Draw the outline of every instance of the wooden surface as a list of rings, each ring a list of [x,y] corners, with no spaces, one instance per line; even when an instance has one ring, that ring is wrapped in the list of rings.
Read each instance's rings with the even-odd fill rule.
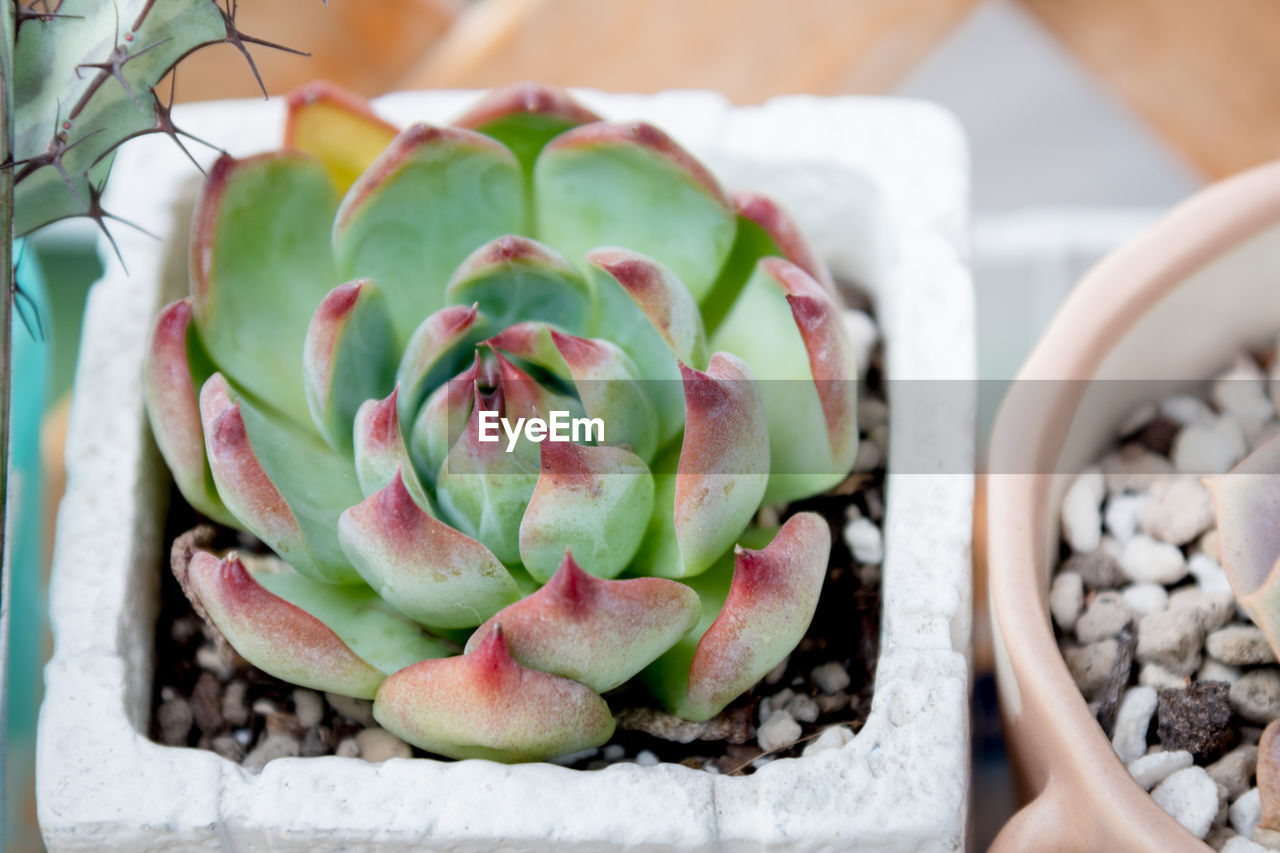
[[[401,79],[452,25],[463,6],[462,0],[329,0],[327,7],[319,0],[238,0],[237,27],[246,34],[312,53],[310,59],[257,45],[247,45],[271,94],[284,93],[314,78],[330,79],[362,95],[373,96],[397,88]],[[187,58],[178,68],[178,101],[257,96],[261,93],[243,56],[233,46],[226,44],[207,47]]]
[[[1158,131],[1165,141],[1208,177],[1218,178],[1280,156],[1280,3],[1275,0],[1020,0],[1072,53]]]
[[[667,88],[716,88],[738,103],[752,103],[785,92],[842,93],[887,91],[921,59],[981,0],[807,0],[782,4],[774,0],[607,0],[484,0],[472,6],[424,62],[402,78],[403,87],[487,87],[527,79],[621,91],[651,92]]]

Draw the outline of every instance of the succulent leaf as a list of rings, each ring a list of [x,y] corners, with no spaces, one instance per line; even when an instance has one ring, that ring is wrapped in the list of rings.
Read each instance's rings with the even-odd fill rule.
[[[646,123],[615,124],[600,122],[572,129],[550,142],[539,157],[534,170],[535,221],[541,238],[571,258],[581,258],[585,252],[600,246],[623,246],[651,257],[675,272],[697,301],[710,290],[732,246],[736,225],[732,203],[708,170],[660,130]]]
[[[525,188],[515,157],[499,143],[473,131],[416,124],[401,132],[346,194],[333,225],[333,247],[339,268],[347,278],[368,277],[379,283],[388,298],[398,346],[404,347],[420,320],[444,305],[443,294],[453,272],[476,247],[503,235],[523,231]]]
[[[303,376],[308,403],[314,423],[322,436],[336,451],[345,452],[352,450],[353,426],[357,410],[367,400],[385,396],[394,384],[396,357],[391,344],[391,323],[384,297],[376,285],[365,279],[337,286],[322,300],[309,324],[304,343]]]
[[[366,498],[386,487],[399,472],[406,487],[415,501],[424,511],[432,512],[431,502],[413,467],[404,439],[398,415],[398,387],[384,400],[367,400],[357,412],[354,425],[354,457],[357,478],[362,492]]]
[[[1276,522],[1280,517],[1280,437],[1265,442],[1226,474],[1207,478],[1203,481],[1212,493],[1216,509],[1221,563],[1238,601],[1248,615],[1264,632],[1273,649],[1280,649],[1280,525]]]
[[[474,347],[483,337],[490,324],[474,305],[446,307],[427,316],[415,330],[403,352],[396,374],[396,380],[401,389],[399,414],[402,422],[412,422],[413,414],[431,391],[475,359]]]
[[[477,629],[467,644],[468,652],[484,643],[499,624],[512,657],[522,665],[571,678],[602,694],[624,683],[686,635],[699,619],[699,598],[692,589],[674,581],[658,578],[603,580],[583,570],[567,550],[557,571],[541,590],[505,608]]]
[[[822,286],[797,265],[779,258],[763,259],[713,339],[713,345],[741,354],[758,380],[769,423],[771,456],[769,488],[764,497],[766,503],[789,501],[824,491],[839,483],[851,469],[858,450],[856,363],[839,307]]]
[[[297,150],[315,157],[324,165],[339,193],[343,194],[389,144],[398,132],[397,128],[376,115],[364,100],[328,82],[316,81],[291,93],[287,99],[283,144],[285,148]]]
[[[522,519],[519,532],[520,557],[526,569],[538,581],[547,583],[560,567],[566,548],[580,554],[595,577],[614,578],[630,563],[642,539],[653,508],[654,483],[645,462],[634,454],[621,448],[548,441],[541,444],[541,465],[539,477]]]
[[[575,269],[556,252],[528,238],[508,235],[489,242],[472,253],[456,271],[445,292],[445,301],[452,305],[477,305],[490,318],[494,328],[501,328],[519,321],[542,320],[553,322],[570,331],[584,331],[592,311],[592,295],[586,282]]]
[[[420,748],[453,758],[481,758],[504,762],[544,760],[602,744],[613,734],[614,721],[604,700],[588,687],[567,678],[520,666],[510,657],[500,629],[495,629],[471,653],[447,659],[423,661],[393,674],[380,685],[374,704],[374,717],[386,729]]]
[[[193,328],[190,297],[169,304],[161,311],[154,325],[144,366],[143,391],[153,435],[181,493],[191,505],[207,516],[229,526],[238,527],[239,523],[223,503],[217,491],[206,455],[197,390],[209,376],[211,369]]]
[[[359,656],[330,628],[321,621],[258,583],[234,553],[221,560],[206,551],[196,550],[185,569],[185,578],[180,576],[183,587],[232,646],[251,663],[265,671],[299,685],[364,698],[372,698],[385,675]]]
[[[428,514],[411,496],[399,472],[387,487],[343,513],[338,523],[338,533],[344,551],[364,579],[384,600],[419,623],[444,628],[471,628],[520,597],[514,581],[496,557],[481,544]]]
[[[301,424],[310,425],[311,419],[302,380],[302,356],[308,321],[323,298],[338,282],[329,250],[329,232],[338,200],[330,179],[318,161],[296,153],[278,152],[240,160],[223,155],[212,168],[197,203],[191,250],[191,282],[196,325],[212,359],[233,383]]]
[[[558,87],[525,82],[494,90],[486,95],[469,110],[454,122],[455,126],[476,130],[501,142],[514,153],[525,175],[531,177],[535,161],[547,143],[557,136],[578,125],[599,121],[600,117],[579,104],[564,90]]]
[[[350,464],[312,434],[262,411],[245,398],[234,399],[232,389],[222,374],[214,374],[201,389],[201,415],[212,474],[227,507],[250,530],[304,575],[332,583],[353,583],[360,580],[338,546],[336,526],[339,513],[358,502],[361,496]]]

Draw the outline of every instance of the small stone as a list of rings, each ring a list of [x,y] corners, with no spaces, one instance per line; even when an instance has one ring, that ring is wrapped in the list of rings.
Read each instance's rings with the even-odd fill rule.
[[[1138,432],[1154,421],[1160,412],[1154,403],[1146,403],[1131,411],[1122,422],[1117,432],[1121,436],[1130,436]]]
[[[1049,592],[1049,607],[1054,621],[1063,632],[1072,631],[1083,607],[1084,595],[1083,581],[1078,573],[1064,570],[1055,576]]]
[[[1194,760],[1188,751],[1161,751],[1142,756],[1130,762],[1127,766],[1131,776],[1148,791],[1173,773],[1192,765]]]
[[[320,695],[314,691],[302,688],[296,688],[292,694],[294,709],[298,724],[304,728],[308,728],[318,725],[324,718],[324,702]]]
[[[852,309],[843,312],[844,323],[854,364],[857,365],[860,373],[866,371],[871,362],[871,355],[880,334],[876,321],[864,311]]]
[[[1130,584],[1122,590],[1122,597],[1126,606],[1139,617],[1159,612],[1167,608],[1169,597],[1167,590],[1161,584],[1147,583]]]
[[[209,672],[202,672],[192,691],[190,702],[196,725],[202,733],[211,737],[221,733],[227,725],[222,711],[223,686],[216,676]]]
[[[1120,558],[1120,565],[1123,572],[1133,581],[1158,583],[1167,585],[1176,583],[1187,575],[1187,566],[1179,547],[1165,542],[1160,542],[1144,534],[1137,534],[1125,545]]]
[[[373,724],[372,703],[368,700],[349,697],[338,694],[326,692],[325,698],[329,705],[340,714],[355,722],[367,727]]]
[[[1114,493],[1146,491],[1155,479],[1174,473],[1174,467],[1166,457],[1153,452],[1139,444],[1131,443],[1126,445],[1120,450],[1107,455],[1102,461],[1101,466],[1105,478],[1108,491]]]
[[[371,763],[377,763],[393,758],[412,758],[412,751],[409,745],[393,734],[379,727],[370,727],[362,730],[355,735],[355,740],[360,750],[360,757]]]
[[[763,724],[776,711],[785,707],[795,694],[790,688],[785,688],[774,695],[765,697],[758,706],[759,718],[760,723]]]
[[[1138,532],[1139,526],[1149,499],[1145,493],[1137,494],[1117,494],[1108,499],[1104,513],[1104,527],[1119,543],[1124,544]]]
[[[1113,748],[1123,763],[1128,764],[1143,756],[1147,748],[1147,735],[1149,723],[1156,710],[1158,699],[1156,691],[1149,687],[1138,686],[1129,689],[1120,704],[1116,717],[1115,732],[1112,738]]]
[[[1230,620],[1235,610],[1235,597],[1229,592],[1209,592],[1191,584],[1175,590],[1170,596],[1168,610],[1188,609],[1194,612],[1203,630],[1206,634],[1221,627]]]
[[[335,750],[336,755],[342,757],[355,758],[360,757],[360,747],[354,737],[349,737],[341,740]]]
[[[260,769],[270,761],[282,758],[300,756],[300,745],[298,739],[290,736],[271,733],[267,733],[257,746],[245,757],[242,763],[245,768]]]
[[[1152,790],[1152,796],[1156,803],[1196,837],[1203,839],[1207,834],[1218,811],[1218,793],[1217,786],[1204,770],[1198,767],[1189,767],[1175,772]]]
[[[884,451],[878,443],[869,440],[860,442],[857,447],[854,463],[851,470],[855,473],[870,473],[881,467],[884,462]]]
[[[1112,591],[1097,594],[1076,621],[1075,630],[1078,639],[1084,643],[1090,643],[1116,636],[1130,621],[1131,615],[1120,593]]]
[[[850,701],[850,697],[848,693],[842,691],[834,694],[821,694],[814,698],[822,714],[828,714],[842,709],[848,707]]]
[[[881,531],[875,523],[865,518],[858,518],[848,523],[844,528],[843,535],[845,541],[855,559],[860,563],[878,565],[883,561],[883,543]]]
[[[1200,650],[1203,637],[1203,629],[1195,610],[1188,608],[1168,610],[1142,617],[1138,623],[1138,639],[1136,655],[1139,662],[1158,664],[1176,675],[1187,676],[1198,670],[1201,660]]]
[[[1254,843],[1262,847],[1267,850],[1280,850],[1280,832],[1259,826],[1254,831],[1250,839]]]
[[[1080,474],[1067,489],[1063,499],[1061,513],[1063,537],[1076,553],[1086,553],[1094,550],[1100,545],[1102,529],[1101,505],[1106,489],[1103,474],[1097,468],[1090,468]]]
[[[1263,631],[1254,625],[1237,625],[1223,627],[1214,631],[1207,636],[1205,643],[1206,650],[1211,657],[1225,664],[1243,666],[1274,663],[1276,659]]]
[[[1228,701],[1228,686],[1221,682],[1194,682],[1184,688],[1164,690],[1159,693],[1157,734],[1161,745],[1168,751],[1188,750],[1198,762],[1213,761],[1235,744],[1237,734],[1231,726],[1231,707]]]
[[[213,751],[222,757],[238,764],[242,762],[245,756],[245,749],[233,735],[220,735],[213,738],[210,745]]]
[[[1142,667],[1139,673],[1139,684],[1151,687],[1159,691],[1167,689],[1181,689],[1187,685],[1187,677],[1179,676],[1156,664],[1149,664]]]
[[[1207,592],[1232,592],[1229,582],[1224,571],[1216,560],[1205,553],[1194,553],[1188,560],[1189,571],[1195,579],[1198,587]]]
[[[1187,394],[1170,396],[1160,403],[1160,413],[1170,419],[1183,426],[1200,423],[1210,423],[1214,421],[1215,415],[1212,409],[1199,397]]]
[[[1063,651],[1064,658],[1075,681],[1086,698],[1091,698],[1106,685],[1118,652],[1118,644],[1114,638],[1083,646],[1064,646]]]
[[[1253,723],[1266,724],[1280,717],[1280,672],[1273,667],[1248,672],[1230,686],[1230,704],[1241,717]]]
[[[247,728],[240,728],[233,731],[233,736],[238,743],[247,748],[253,739],[252,731]]]
[[[808,757],[821,752],[840,748],[854,739],[854,732],[846,726],[830,726],[822,731],[820,735],[804,747],[802,755]]]
[[[766,752],[770,752],[790,745],[800,738],[802,730],[799,724],[784,710],[779,710],[772,713],[766,721],[758,728],[757,737],[760,748]]]
[[[1143,531],[1156,539],[1176,545],[1187,544],[1214,525],[1215,517],[1214,504],[1209,490],[1196,478],[1184,476],[1158,479],[1154,482],[1148,494],[1149,500],[1142,514],[1141,527]]]
[[[1228,417],[1219,417],[1211,422],[1192,424],[1180,431],[1175,439],[1171,457],[1176,469],[1182,473],[1203,476],[1227,473],[1247,452],[1247,443],[1242,429],[1237,421]]]
[[[1227,791],[1228,798],[1233,801],[1245,793],[1251,786],[1257,763],[1258,746],[1250,744],[1245,744],[1235,748],[1208,766],[1206,770],[1216,783],[1223,786]]]
[[[1231,414],[1242,420],[1265,421],[1273,417],[1275,413],[1267,393],[1265,375],[1252,358],[1241,355],[1230,369],[1215,380],[1212,386],[1211,395],[1214,405],[1222,412]]]
[[[778,663],[765,677],[764,682],[770,686],[778,684],[783,679],[787,672],[788,666],[791,658],[788,656]]]
[[[1195,676],[1196,681],[1220,681],[1231,685],[1240,678],[1243,673],[1239,667],[1224,664],[1211,658],[1207,657]]]
[[[246,699],[248,685],[245,681],[238,679],[230,682],[223,694],[222,701],[222,715],[226,722],[233,726],[242,726],[249,720],[249,710]]]
[[[796,720],[803,723],[815,723],[820,713],[820,708],[814,699],[804,694],[798,694],[787,703],[784,709]]]
[[[212,673],[223,681],[229,680],[234,672],[233,658],[228,647],[226,652],[220,651],[220,649],[212,644],[207,643],[201,645],[196,651],[196,662],[200,668]]]
[[[194,717],[189,703],[184,699],[176,697],[160,704],[157,710],[157,721],[160,731],[160,737],[163,744],[171,746],[186,746],[188,737],[194,722]]]
[[[1118,587],[1124,583],[1126,579],[1116,559],[1102,549],[1084,554],[1074,554],[1063,563],[1059,576],[1066,573],[1078,573],[1086,589],[1109,589]]]
[[[1223,853],[1268,853],[1272,848],[1267,847],[1252,840],[1236,834],[1233,831],[1230,838],[1218,849]]]
[[[886,402],[879,398],[871,396],[861,396],[857,404],[858,425],[861,430],[868,431],[888,423],[888,407]]]
[[[660,758],[653,752],[647,749],[639,752],[634,760],[637,765],[646,767],[651,766],[655,766],[660,763]]]
[[[1261,806],[1259,790],[1255,787],[1251,789],[1234,801],[1229,810],[1229,820],[1232,827],[1235,831],[1246,838],[1250,838],[1261,818]]]
[[[843,665],[837,661],[830,661],[816,667],[811,671],[810,676],[814,684],[825,694],[836,694],[850,686],[851,679]]]
[[[607,761],[615,762],[625,757],[625,748],[619,744],[609,744],[604,747],[602,753],[602,757]]]
[[[308,727],[303,734],[300,749],[300,755],[304,757],[317,757],[330,754],[331,750],[326,740],[324,732],[318,727]]]
[[[295,715],[286,711],[278,710],[272,713],[264,714],[265,728],[269,733],[288,735],[300,739],[303,733],[302,728],[298,723]]]

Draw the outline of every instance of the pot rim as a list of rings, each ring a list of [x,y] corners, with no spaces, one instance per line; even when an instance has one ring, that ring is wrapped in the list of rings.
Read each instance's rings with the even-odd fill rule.
[[[986,474],[988,582],[1002,714],[1010,743],[1036,756],[1023,779],[1037,800],[1013,819],[994,849],[1032,849],[1038,834],[1033,827],[1053,826],[1082,840],[1089,836],[1070,815],[1088,814],[1109,827],[1135,826],[1125,837],[1132,849],[1160,850],[1169,846],[1205,848],[1152,800],[1121,763],[1070,674],[1055,639],[1047,607],[1047,575],[1043,574],[1043,523],[1055,474]],[[1154,226],[1104,259],[1077,284],[1017,375],[994,423],[990,448],[1026,447],[1025,471],[1053,471],[1069,425],[1084,392],[1085,382],[1035,382],[1038,417],[1028,422],[1014,396],[1024,380],[1087,380],[1094,376],[1106,357],[1138,319],[1195,272],[1280,220],[1280,161],[1255,168],[1203,190],[1174,208]],[[1019,720],[1029,710],[1041,720],[1053,720],[1047,731],[1018,732]]]

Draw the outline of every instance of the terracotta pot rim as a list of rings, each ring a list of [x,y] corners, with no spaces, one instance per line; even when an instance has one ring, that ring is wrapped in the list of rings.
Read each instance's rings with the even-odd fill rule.
[[[1199,843],[1162,810],[1128,774],[1089,709],[1062,659],[1042,596],[1042,522],[1055,474],[990,475],[987,481],[987,547],[991,614],[997,639],[998,670],[1007,731],[1015,727],[1019,714],[1010,712],[1036,701],[1053,710],[1054,725],[1034,736],[1055,759],[1038,780],[1029,780],[1037,797],[1059,801],[1060,810],[1041,800],[1039,812],[1079,811],[1080,803],[1066,804],[1084,791],[1093,819],[1111,826],[1119,819],[1141,823],[1148,848]],[[1280,220],[1280,161],[1248,171],[1200,192],[1168,213],[1151,229],[1108,256],[1076,286],[1017,375],[1018,379],[1092,379],[1108,354],[1140,317],[1196,271]],[[1003,446],[1005,435],[1029,449],[1030,471],[1054,471],[1066,428],[1081,398],[1083,382],[1039,383],[1040,417],[1030,421],[1015,414],[1008,398],[1002,405],[992,432],[992,448]]]

